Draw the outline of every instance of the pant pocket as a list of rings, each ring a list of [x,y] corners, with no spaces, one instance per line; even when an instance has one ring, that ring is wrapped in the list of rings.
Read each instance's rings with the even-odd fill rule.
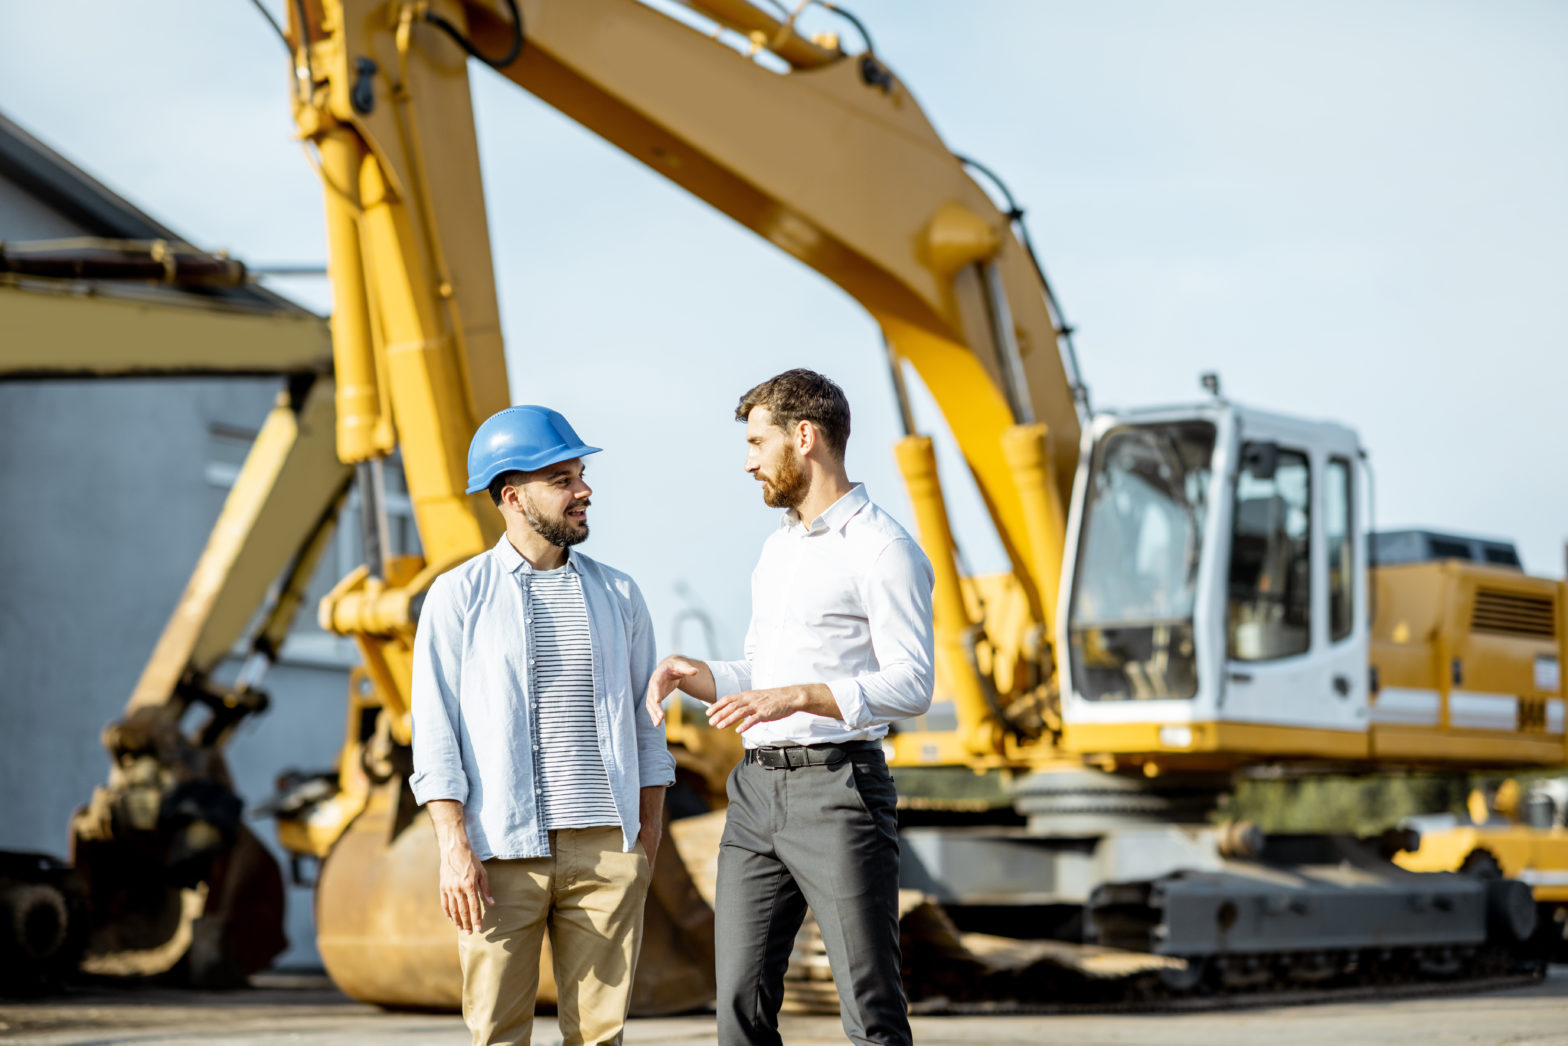
[[[886,835],[896,837],[896,820],[897,792],[885,763],[855,761],[851,760],[848,780],[852,785],[860,805],[876,824],[877,829]]]

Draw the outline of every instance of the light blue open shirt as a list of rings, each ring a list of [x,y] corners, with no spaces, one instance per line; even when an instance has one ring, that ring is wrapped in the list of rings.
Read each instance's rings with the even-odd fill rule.
[[[541,815],[538,751],[538,709],[529,694],[529,586],[533,569],[504,535],[493,548],[435,579],[421,610],[415,641],[412,700],[414,772],[410,781],[417,803],[446,799],[463,802],[469,840],[476,857],[513,859],[548,856],[551,848]],[[675,765],[661,728],[653,725],[642,700],[657,657],[652,624],[641,593],[630,577],[575,551],[568,555],[568,568],[580,576],[591,632],[594,708],[602,755],[623,830],[624,850],[632,851],[640,828],[640,787],[672,785]]]

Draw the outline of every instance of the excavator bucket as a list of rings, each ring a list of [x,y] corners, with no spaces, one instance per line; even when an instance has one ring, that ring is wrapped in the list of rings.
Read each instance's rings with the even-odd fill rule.
[[[186,882],[170,878],[167,849],[138,840],[75,840],[74,867],[86,890],[91,923],[82,970],[99,976],[159,978],[194,987],[232,987],[243,985],[250,974],[266,969],[288,944],[283,932],[284,884],[277,862],[249,829],[239,825],[233,843],[212,857],[205,876]]]
[[[338,987],[353,998],[386,1007],[447,1010],[460,1008],[462,983],[455,930],[444,916],[438,899],[439,858],[434,830],[427,814],[417,809],[400,779],[377,786],[366,808],[325,859],[318,884],[317,913],[318,946],[325,968]],[[714,996],[712,909],[693,883],[667,831],[647,901],[644,942],[633,991],[632,1011],[636,1016],[681,1012],[708,1004]],[[554,1006],[558,994],[547,940],[540,961],[539,1005]]]
[[[105,729],[105,744],[112,757],[110,779],[71,819],[71,862],[85,894],[89,928],[83,970],[105,976],[155,977],[200,987],[232,987],[269,965],[285,948],[283,877],[275,859],[242,821],[242,805],[217,746],[196,744],[179,729],[179,703],[138,708]]]

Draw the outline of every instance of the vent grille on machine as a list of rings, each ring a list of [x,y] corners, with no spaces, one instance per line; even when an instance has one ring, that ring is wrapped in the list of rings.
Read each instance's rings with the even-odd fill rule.
[[[1486,589],[1477,589],[1471,621],[1471,631],[1550,639],[1556,636],[1554,600],[1548,596],[1536,596]]]

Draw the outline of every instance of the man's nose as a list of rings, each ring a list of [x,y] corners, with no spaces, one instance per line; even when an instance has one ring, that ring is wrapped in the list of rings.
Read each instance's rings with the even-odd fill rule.
[[[577,488],[573,496],[578,499],[585,499],[592,495],[592,489],[584,480],[577,480]]]

